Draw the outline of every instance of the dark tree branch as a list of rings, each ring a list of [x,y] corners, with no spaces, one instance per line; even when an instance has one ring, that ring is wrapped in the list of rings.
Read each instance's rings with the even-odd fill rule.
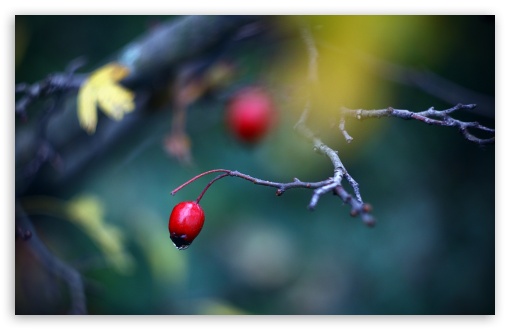
[[[15,111],[18,116],[26,117],[27,108],[32,105],[32,103],[40,99],[46,98],[50,96],[55,96],[66,92],[77,91],[85,80],[87,75],[83,74],[78,74],[70,75],[67,73],[57,73],[50,75],[41,81],[31,85],[24,83],[17,84],[15,89],[17,94],[25,94],[16,102]]]
[[[25,94],[16,102],[15,110],[16,114],[26,119],[26,110],[34,101],[51,96],[59,97],[64,93],[78,90],[83,82],[86,79],[86,75],[78,75],[74,73],[85,64],[85,58],[77,58],[69,63],[66,69],[65,73],[58,73],[49,75],[43,80],[31,85],[24,83],[17,84],[15,88],[16,94],[21,93]]]
[[[71,299],[71,305],[70,314],[87,314],[86,299],[82,277],[79,272],[74,269],[63,262],[50,252],[44,244],[39,238],[28,216],[20,205],[16,203],[16,230],[24,234],[25,242],[36,259],[50,272],[55,276],[66,282],[69,288]]]
[[[443,110],[436,110],[432,107],[427,110],[419,112],[412,112],[408,110],[396,109],[389,107],[385,109],[375,110],[366,110],[360,109],[354,110],[343,107],[340,109],[341,117],[351,117],[360,120],[373,118],[392,117],[409,120],[411,119],[421,121],[427,124],[432,125],[458,128],[459,132],[469,141],[482,145],[495,143],[495,137],[485,138],[479,138],[468,131],[471,129],[486,132],[491,134],[495,134],[495,130],[481,125],[477,122],[465,122],[455,119],[449,115],[456,111],[475,108],[475,104],[458,104],[451,108]],[[339,129],[343,130],[342,121]]]
[[[131,73],[124,81],[125,86],[136,86],[149,80],[154,81],[154,77],[165,74],[171,69],[189,59],[211,51],[217,50],[233,39],[239,38],[240,34],[244,34],[247,26],[251,26],[262,17],[250,16],[203,16],[199,15],[185,17],[163,24],[156,30],[151,32],[126,46],[118,57],[118,62],[128,67]]]
[[[121,83],[135,92],[136,110],[121,121],[100,120],[94,136],[87,136],[79,126],[75,108],[72,103],[66,103],[57,115],[48,116],[44,129],[46,133],[43,144],[50,147],[61,160],[59,170],[55,176],[46,178],[46,185],[57,184],[68,179],[80,171],[96,157],[110,149],[122,137],[132,132],[148,114],[147,105],[154,88],[161,88],[168,85],[173,78],[174,70],[191,61],[200,61],[218,53],[234,41],[250,37],[258,33],[260,29],[254,29],[255,23],[263,21],[262,17],[244,16],[210,16],[204,15],[178,18],[163,24],[123,48],[111,61],[128,66],[131,74]],[[22,95],[16,103],[16,113],[22,117],[26,115],[26,111],[37,99],[66,97],[75,93],[88,76],[88,74],[69,73],[77,68],[76,61],[69,65],[68,72],[53,74],[35,84],[17,84],[16,93]],[[29,183],[35,178],[22,176],[19,179],[19,193],[29,188]],[[47,160],[40,158],[30,165],[32,175],[36,176],[40,167]],[[38,153],[39,136],[30,147]],[[22,166],[16,159],[17,166]],[[36,154],[32,158],[39,158]]]

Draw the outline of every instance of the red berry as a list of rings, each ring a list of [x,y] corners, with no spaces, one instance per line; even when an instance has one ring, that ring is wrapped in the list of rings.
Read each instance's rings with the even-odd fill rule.
[[[249,143],[256,143],[268,132],[275,118],[275,112],[273,103],[269,94],[264,89],[256,87],[248,87],[237,92],[229,102],[227,106],[227,123],[230,129],[239,140]]]
[[[176,247],[180,250],[186,249],[199,234],[204,224],[205,216],[202,208],[196,201],[186,201],[178,204],[174,207],[171,213],[168,226],[170,234],[170,237]]]

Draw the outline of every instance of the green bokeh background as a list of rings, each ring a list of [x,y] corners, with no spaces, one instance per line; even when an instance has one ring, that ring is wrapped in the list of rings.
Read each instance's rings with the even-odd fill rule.
[[[280,125],[260,144],[250,148],[235,141],[224,126],[222,98],[199,101],[189,110],[188,127],[196,166],[184,167],[163,152],[162,141],[170,128],[171,111],[156,112],[120,143],[85,168],[78,176],[52,190],[39,186],[28,192],[68,200],[85,193],[98,197],[105,209],[105,220],[123,231],[126,250],[133,259],[133,269],[123,273],[105,263],[94,240],[72,223],[50,216],[33,216],[33,221],[38,233],[54,254],[81,271],[85,279],[88,310],[94,314],[495,314],[495,146],[480,147],[463,139],[455,130],[395,119],[385,119],[375,122],[348,122],[353,132],[364,131],[348,145],[338,131],[337,139],[328,133],[324,140],[339,152],[346,167],[359,184],[364,200],[372,204],[378,223],[372,230],[364,226],[358,218],[350,218],[348,209],[336,196],[324,195],[313,213],[306,209],[312,192],[305,190],[291,190],[277,198],[273,189],[228,177],[213,185],[201,202],[206,214],[205,228],[187,251],[177,251],[168,238],[167,223],[172,207],[180,201],[195,199],[208,181],[205,177],[171,197],[170,191],[198,173],[215,168],[227,168],[269,180],[290,182],[294,176],[307,181],[322,180],[332,174],[330,161],[312,151],[310,145],[292,133],[295,118],[286,105],[286,89],[272,89],[280,110]],[[395,51],[389,61],[416,68],[426,69],[465,87],[493,98],[495,91],[495,21],[493,16],[394,16],[381,19],[404,28],[376,29]],[[62,71],[71,60],[84,54],[89,61],[83,72],[94,68],[153,25],[172,17],[147,16],[16,16],[16,82],[36,82],[50,73]],[[43,314],[66,313],[69,301],[66,286],[46,271],[24,250],[22,241],[16,241],[16,314]],[[453,106],[413,87],[394,83],[374,74],[372,84],[375,88],[358,107],[370,108],[390,106],[418,111],[434,106],[437,110]],[[241,48],[236,56],[244,66],[239,81],[278,84],[262,49]],[[314,27],[327,28],[332,20],[371,21],[381,17],[348,17],[308,18]],[[458,114],[461,119],[475,120],[494,128],[494,109],[484,109],[488,115]],[[16,134],[25,126],[16,119]]]

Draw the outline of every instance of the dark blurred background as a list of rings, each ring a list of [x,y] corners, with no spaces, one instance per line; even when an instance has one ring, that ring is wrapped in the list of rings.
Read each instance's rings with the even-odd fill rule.
[[[194,200],[209,180],[203,177],[171,197],[170,191],[197,174],[215,168],[227,168],[269,180],[287,182],[296,177],[304,181],[324,180],[333,173],[328,159],[313,152],[310,144],[298,137],[292,129],[301,108],[295,106],[305,84],[306,53],[298,37],[285,29],[295,18],[273,17],[280,32],[271,36],[271,45],[254,42],[235,48],[229,59],[235,62],[236,74],[230,85],[193,104],[188,112],[187,131],[191,139],[194,166],[183,166],[164,151],[163,141],[171,126],[171,107],[155,111],[112,147],[92,161],[77,175],[56,184],[34,183],[20,194],[22,183],[16,182],[16,198],[28,208],[38,205],[53,212],[29,214],[39,236],[55,255],[80,271],[85,280],[88,311],[95,314],[495,314],[495,146],[481,147],[468,141],[453,129],[394,119],[346,123],[354,142],[347,144],[331,119],[340,106],[369,109],[391,107],[416,111],[450,108],[453,104],[482,102],[474,113],[457,113],[454,117],[495,127],[495,18],[491,16],[312,16],[303,18],[315,36],[319,55],[319,75],[323,96],[310,116],[322,117],[315,128],[332,148],[338,151],[346,168],[359,184],[364,201],[373,204],[376,228],[366,228],[335,195],[323,195],[314,213],[307,210],[311,190],[291,190],[276,198],[274,189],[227,177],[214,184],[200,202],[206,214],[205,228],[187,251],[177,251],[168,237],[167,220],[174,205],[183,200]],[[80,72],[89,72],[105,62],[132,40],[173,17],[145,16],[16,16],[16,82],[33,83],[54,72],[62,72],[71,60],[84,55],[89,62]],[[234,86],[259,84],[271,91],[279,110],[279,124],[261,143],[249,147],[233,139],[224,122],[225,99]],[[26,249],[22,240],[16,240],[16,314],[66,314],[70,300],[67,287],[39,264]],[[43,102],[30,109],[28,123],[16,118],[16,144],[36,125]],[[426,86],[452,86],[437,93],[416,86],[415,80],[423,79]],[[46,164],[41,173],[53,177],[56,170]]]

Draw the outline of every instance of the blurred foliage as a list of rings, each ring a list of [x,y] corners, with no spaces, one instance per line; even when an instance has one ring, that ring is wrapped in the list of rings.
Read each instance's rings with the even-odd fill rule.
[[[279,45],[257,46],[249,43],[234,50],[236,81],[218,92],[219,98],[206,98],[195,103],[188,112],[187,124],[195,166],[185,168],[165,153],[163,140],[170,129],[172,111],[156,111],[106,154],[96,160],[82,172],[57,188],[35,187],[32,192],[69,202],[67,209],[81,231],[48,215],[31,217],[40,235],[55,254],[81,271],[86,280],[87,305],[91,314],[494,314],[495,225],[495,147],[481,148],[466,141],[454,130],[394,119],[346,123],[354,142],[346,144],[332,119],[340,105],[356,108],[382,108],[390,106],[412,110],[449,107],[447,103],[410,86],[395,84],[372,72],[344,52],[347,47],[405,66],[424,68],[475,91],[495,97],[495,31],[494,16],[310,16],[305,18],[315,36],[319,52],[320,97],[314,100],[317,122],[311,122],[331,148],[337,149],[351,175],[358,181],[364,200],[372,204],[378,223],[373,230],[362,225],[335,196],[323,195],[314,213],[306,210],[312,192],[292,189],[279,198],[271,188],[257,186],[231,177],[215,183],[200,202],[206,214],[204,229],[188,250],[177,251],[168,237],[167,223],[172,207],[180,201],[195,199],[209,179],[201,178],[172,197],[170,191],[196,174],[214,168],[231,168],[269,181],[322,180],[333,173],[328,159],[312,152],[310,145],[295,135],[293,125],[300,112],[307,68],[305,50],[297,35],[286,37],[286,22],[297,18],[281,17],[282,39]],[[89,60],[86,70],[96,69],[128,42],[148,30],[159,21],[173,18],[134,16],[16,16],[16,82],[34,82],[53,72],[62,71],[71,60],[84,54]],[[279,126],[260,144],[249,148],[232,139],[225,127],[223,95],[243,84],[262,84],[272,91],[281,113]],[[16,313],[65,313],[66,287],[49,276],[23,250],[23,242],[16,242]],[[87,262],[123,249],[125,259],[108,263]],[[494,128],[494,118],[463,114],[464,119],[477,120]],[[16,122],[17,140],[23,124]]]
[[[84,231],[84,233],[94,241],[105,257],[108,263],[116,270],[121,273],[131,273],[133,266],[132,256],[124,251],[124,239],[122,231],[115,226],[106,223],[104,217],[104,206],[100,199],[92,195],[79,195],[66,202],[51,197],[33,196],[22,199],[22,203],[25,210],[30,214],[43,214],[62,219],[71,221]]]

